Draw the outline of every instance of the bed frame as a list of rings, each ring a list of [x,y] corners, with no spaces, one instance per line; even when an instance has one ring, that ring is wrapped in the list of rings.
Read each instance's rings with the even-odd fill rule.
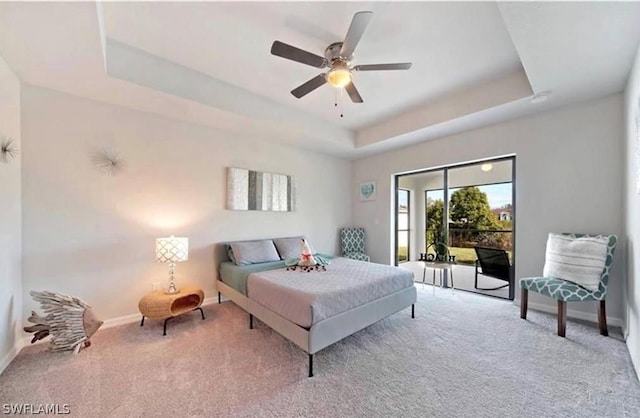
[[[370,302],[313,324],[309,329],[300,326],[292,322],[249,298],[218,279],[216,283],[218,294],[218,303],[221,303],[221,294],[229,299],[242,309],[249,313],[249,327],[253,330],[253,316],[257,318],[277,332],[297,345],[308,354],[309,362],[309,377],[313,377],[313,355],[324,348],[349,336],[393,314],[411,306],[411,318],[415,317],[415,304],[417,300],[417,294],[415,285]]]

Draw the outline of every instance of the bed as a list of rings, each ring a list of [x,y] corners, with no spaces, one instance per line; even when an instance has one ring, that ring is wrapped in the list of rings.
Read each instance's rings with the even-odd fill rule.
[[[309,377],[313,377],[313,355],[324,348],[386,317],[411,306],[411,316],[414,317],[414,305],[417,297],[411,272],[396,267],[342,258],[333,258],[325,271],[315,271],[287,270],[283,259],[245,265],[238,265],[230,261],[221,262],[217,283],[218,296],[223,295],[249,313],[249,325],[252,329],[254,316],[308,353],[309,363]]]

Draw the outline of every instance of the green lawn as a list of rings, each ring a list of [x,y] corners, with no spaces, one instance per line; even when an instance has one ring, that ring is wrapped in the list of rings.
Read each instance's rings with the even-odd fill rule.
[[[476,255],[474,248],[449,247],[450,254],[455,257],[456,263],[460,264],[475,265]],[[399,247],[398,252],[398,257],[400,262],[407,261],[407,247]],[[509,258],[511,259],[512,255],[510,251],[508,251]]]
[[[455,261],[459,264],[467,264],[474,265],[477,258],[474,248],[449,247],[450,254],[456,256]],[[512,252],[507,250],[507,254],[509,258],[510,262],[512,262]]]
[[[401,263],[403,261],[407,261],[407,247],[399,247],[398,250],[398,259]]]
[[[449,247],[450,255],[455,256],[456,263],[461,264],[466,264],[475,265],[476,256],[475,249],[471,248]]]

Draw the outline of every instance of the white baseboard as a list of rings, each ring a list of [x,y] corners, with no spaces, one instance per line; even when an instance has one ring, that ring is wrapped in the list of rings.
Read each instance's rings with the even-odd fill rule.
[[[141,313],[136,313],[134,314],[126,315],[105,320],[103,324],[98,331],[132,323],[139,322],[141,318]],[[32,336],[25,334],[22,341],[21,349],[24,347],[31,345],[35,345],[49,342],[49,339],[46,338],[42,340],[37,341],[32,344],[30,343]],[[217,303],[217,296],[215,297],[205,298],[201,306],[211,305],[209,304]]]
[[[569,302],[567,305],[567,317],[572,318],[578,319],[590,322],[597,323],[598,319],[597,315],[598,314],[572,310],[568,308],[572,305]],[[544,304],[528,302],[528,308],[539,311],[553,314],[557,314],[557,307]],[[618,327],[622,327],[623,323],[621,318],[607,316],[607,324],[611,326]]]
[[[15,343],[13,348],[0,360],[0,376],[7,367],[13,360],[18,354],[24,346],[24,342],[18,338]]]
[[[139,313],[132,314],[123,316],[109,319],[104,321],[104,323],[100,329],[102,330],[118,326],[136,322],[139,322],[141,318],[141,314]],[[205,298],[203,301],[202,306],[206,306],[217,302],[217,296],[215,297]]]

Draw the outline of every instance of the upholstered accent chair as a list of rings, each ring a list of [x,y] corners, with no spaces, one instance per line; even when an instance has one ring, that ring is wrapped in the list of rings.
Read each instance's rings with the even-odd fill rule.
[[[572,282],[552,277],[536,277],[520,279],[519,284],[521,291],[521,318],[526,320],[528,304],[528,292],[533,291],[557,300],[558,311],[557,326],[557,334],[564,338],[566,333],[566,310],[567,302],[584,301],[592,300],[599,302],[598,315],[599,328],[601,335],[608,336],[608,332],[606,320],[606,306],[605,302],[610,270],[613,263],[613,256],[617,241],[617,236],[575,234],[562,234],[574,237],[608,237],[607,253],[605,266],[601,274],[598,290],[592,291]]]
[[[370,257],[365,254],[365,233],[364,228],[343,228],[340,232],[341,252],[343,257],[363,261],[370,261]]]

